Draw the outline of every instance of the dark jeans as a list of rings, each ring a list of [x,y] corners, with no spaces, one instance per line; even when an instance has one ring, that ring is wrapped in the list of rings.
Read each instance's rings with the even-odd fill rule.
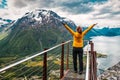
[[[79,48],[73,47],[73,61],[74,67],[74,71],[77,71],[77,54],[79,58],[79,72],[82,72],[83,70],[83,48]]]

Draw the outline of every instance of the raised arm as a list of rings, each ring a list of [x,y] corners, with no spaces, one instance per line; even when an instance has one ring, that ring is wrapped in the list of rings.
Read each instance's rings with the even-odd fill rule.
[[[67,30],[68,30],[73,36],[75,32],[66,24],[64,23],[62,23]]]
[[[96,25],[98,25],[96,24],[98,23],[94,24],[90,26],[84,31],[83,30],[83,35],[84,35],[89,31]]]

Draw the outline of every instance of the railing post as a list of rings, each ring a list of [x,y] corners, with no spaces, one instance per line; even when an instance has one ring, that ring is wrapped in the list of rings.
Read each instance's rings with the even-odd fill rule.
[[[97,80],[97,70],[96,57],[96,52],[94,50],[94,45],[92,41],[90,41],[91,48],[90,55],[90,74],[89,78],[90,76],[89,80]]]
[[[91,57],[92,55],[90,50],[90,59],[89,57],[90,61],[90,62],[89,66],[90,64],[89,75],[89,80],[92,80],[92,58]]]
[[[91,52],[93,55],[94,49],[94,45],[92,41],[90,41],[91,48]]]
[[[43,55],[44,59],[43,57],[43,80],[47,80],[47,53],[46,51]],[[46,49],[45,49],[43,50],[48,50]]]
[[[90,56],[90,73],[89,71],[90,77],[89,75],[89,80],[94,80],[93,77],[93,57],[94,47],[92,41],[89,42],[91,43],[89,43],[91,47]]]
[[[63,43],[65,42],[62,42],[62,51],[61,56],[61,60],[60,73],[60,80],[64,75],[64,44]]]
[[[69,67],[69,42],[67,45],[67,53],[66,64],[66,68],[68,71]]]
[[[94,79],[97,80],[97,65],[96,60],[97,62],[96,57],[97,59],[96,51],[94,51],[94,57],[93,55],[94,59],[93,58],[94,62],[93,65],[94,63]]]

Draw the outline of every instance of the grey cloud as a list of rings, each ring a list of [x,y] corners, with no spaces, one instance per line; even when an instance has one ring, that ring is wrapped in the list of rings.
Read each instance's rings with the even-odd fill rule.
[[[45,7],[50,7],[50,4],[54,1],[52,0],[15,0],[14,2],[14,6],[18,8],[28,7],[26,6],[31,7],[32,7],[36,6],[40,8]]]
[[[35,4],[39,6],[39,8],[53,8],[62,7],[60,8],[64,11],[67,11],[73,14],[87,13],[91,12],[93,9],[90,3],[86,1],[88,1],[89,0],[85,0],[83,3],[83,0],[74,0],[66,1],[68,0],[63,1],[53,0],[35,0],[33,3],[33,4],[36,3],[38,4]],[[32,0],[31,1],[32,3]]]
[[[117,15],[110,15],[110,14],[106,16],[102,16],[98,17],[100,16],[95,16],[89,19],[94,19],[94,20],[98,19],[102,19],[115,20],[120,20],[120,15],[115,16]]]
[[[120,11],[116,11],[118,12],[112,12],[109,14],[114,15],[120,15]]]
[[[108,13],[112,13],[112,11],[110,7],[111,6],[107,6],[99,10],[99,13],[94,14],[95,16],[104,14]]]
[[[25,7],[28,6],[31,8],[53,8],[62,7],[60,8],[64,11],[70,12],[72,14],[84,14],[82,13],[86,14],[91,12],[94,11],[93,6],[94,3],[99,2],[99,0],[94,1],[88,0],[60,0],[62,1],[58,0],[15,0],[15,6],[19,8]],[[103,1],[107,1],[105,0],[101,0],[101,2]]]
[[[92,18],[90,19],[111,19],[112,20],[113,19],[120,20],[120,12],[112,12],[112,11],[108,13],[107,12],[103,13],[99,14],[101,13],[97,14],[94,14]],[[105,15],[103,14],[108,14],[110,15],[102,16],[100,15]],[[100,17],[99,18],[99,16],[100,16]]]
[[[108,15],[104,16],[100,15],[95,16],[97,15],[92,15],[94,16],[90,19],[110,19],[110,16],[112,18],[114,16]]]
[[[120,20],[120,12],[108,12],[110,13],[106,12],[102,13],[101,12],[98,14],[93,14],[93,17],[90,19],[109,19],[114,20],[112,19]],[[104,15],[106,16],[102,16],[103,15]],[[108,15],[106,15],[106,14],[107,14]]]
[[[102,8],[100,10],[99,8],[99,13],[93,14],[94,17],[91,19],[109,19],[120,20],[120,5],[118,6],[119,3],[114,4],[116,3],[112,4],[109,4],[108,6],[108,4]],[[115,9],[112,5],[116,6],[116,7]],[[101,16],[104,15],[107,14],[106,16]],[[116,9],[117,9],[117,10],[116,11]],[[100,16],[100,17],[99,18],[99,16]]]
[[[98,2],[100,3],[107,1],[107,0],[93,0],[92,2],[91,0],[69,0],[69,1],[64,1],[64,2],[62,2],[60,1],[55,4],[53,3],[51,7],[54,5],[55,7],[60,7],[61,5],[63,11],[65,10],[73,14],[83,14],[83,13],[86,14],[89,13],[95,10],[93,9],[93,5]],[[54,0],[55,1],[55,0]],[[57,4],[57,5],[56,5]],[[55,6],[56,5],[56,6]]]
[[[82,3],[78,2],[80,3],[64,3],[63,5],[64,7],[63,8],[68,11],[74,14],[79,14],[84,13],[85,14],[90,12],[94,10],[93,9],[91,5],[90,7],[91,4],[87,3],[87,4]]]
[[[120,15],[116,16],[117,15],[108,15],[106,16],[99,16],[101,17],[97,16],[93,16],[92,18],[89,18],[93,20],[99,19],[103,19],[114,20],[120,20]]]
[[[51,8],[52,6],[56,6],[54,4],[54,0],[26,0],[28,5],[31,7],[35,7],[34,6],[38,8]]]
[[[46,0],[42,2],[43,1],[41,1],[39,6],[42,7],[50,8],[55,7],[55,2],[52,0]]]
[[[14,5],[15,7],[20,8],[27,6],[27,5],[24,0],[15,0]]]
[[[5,13],[1,16],[5,16],[9,15],[9,13]]]

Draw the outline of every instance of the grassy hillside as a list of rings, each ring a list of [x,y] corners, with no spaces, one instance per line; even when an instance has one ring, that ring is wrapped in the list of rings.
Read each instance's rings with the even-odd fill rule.
[[[7,56],[9,53],[9,56],[22,55],[26,55],[37,52],[41,51],[45,48],[48,48],[62,42],[63,41],[68,38],[68,37],[67,33],[65,36],[64,33],[65,32],[63,32],[57,28],[55,27],[50,27],[42,26],[44,27],[40,27],[36,29],[32,28],[24,29],[23,30],[19,29],[19,27],[14,29],[8,36],[0,41],[0,56]]]
[[[8,32],[0,32],[0,40],[1,40],[7,36],[8,34]]]

